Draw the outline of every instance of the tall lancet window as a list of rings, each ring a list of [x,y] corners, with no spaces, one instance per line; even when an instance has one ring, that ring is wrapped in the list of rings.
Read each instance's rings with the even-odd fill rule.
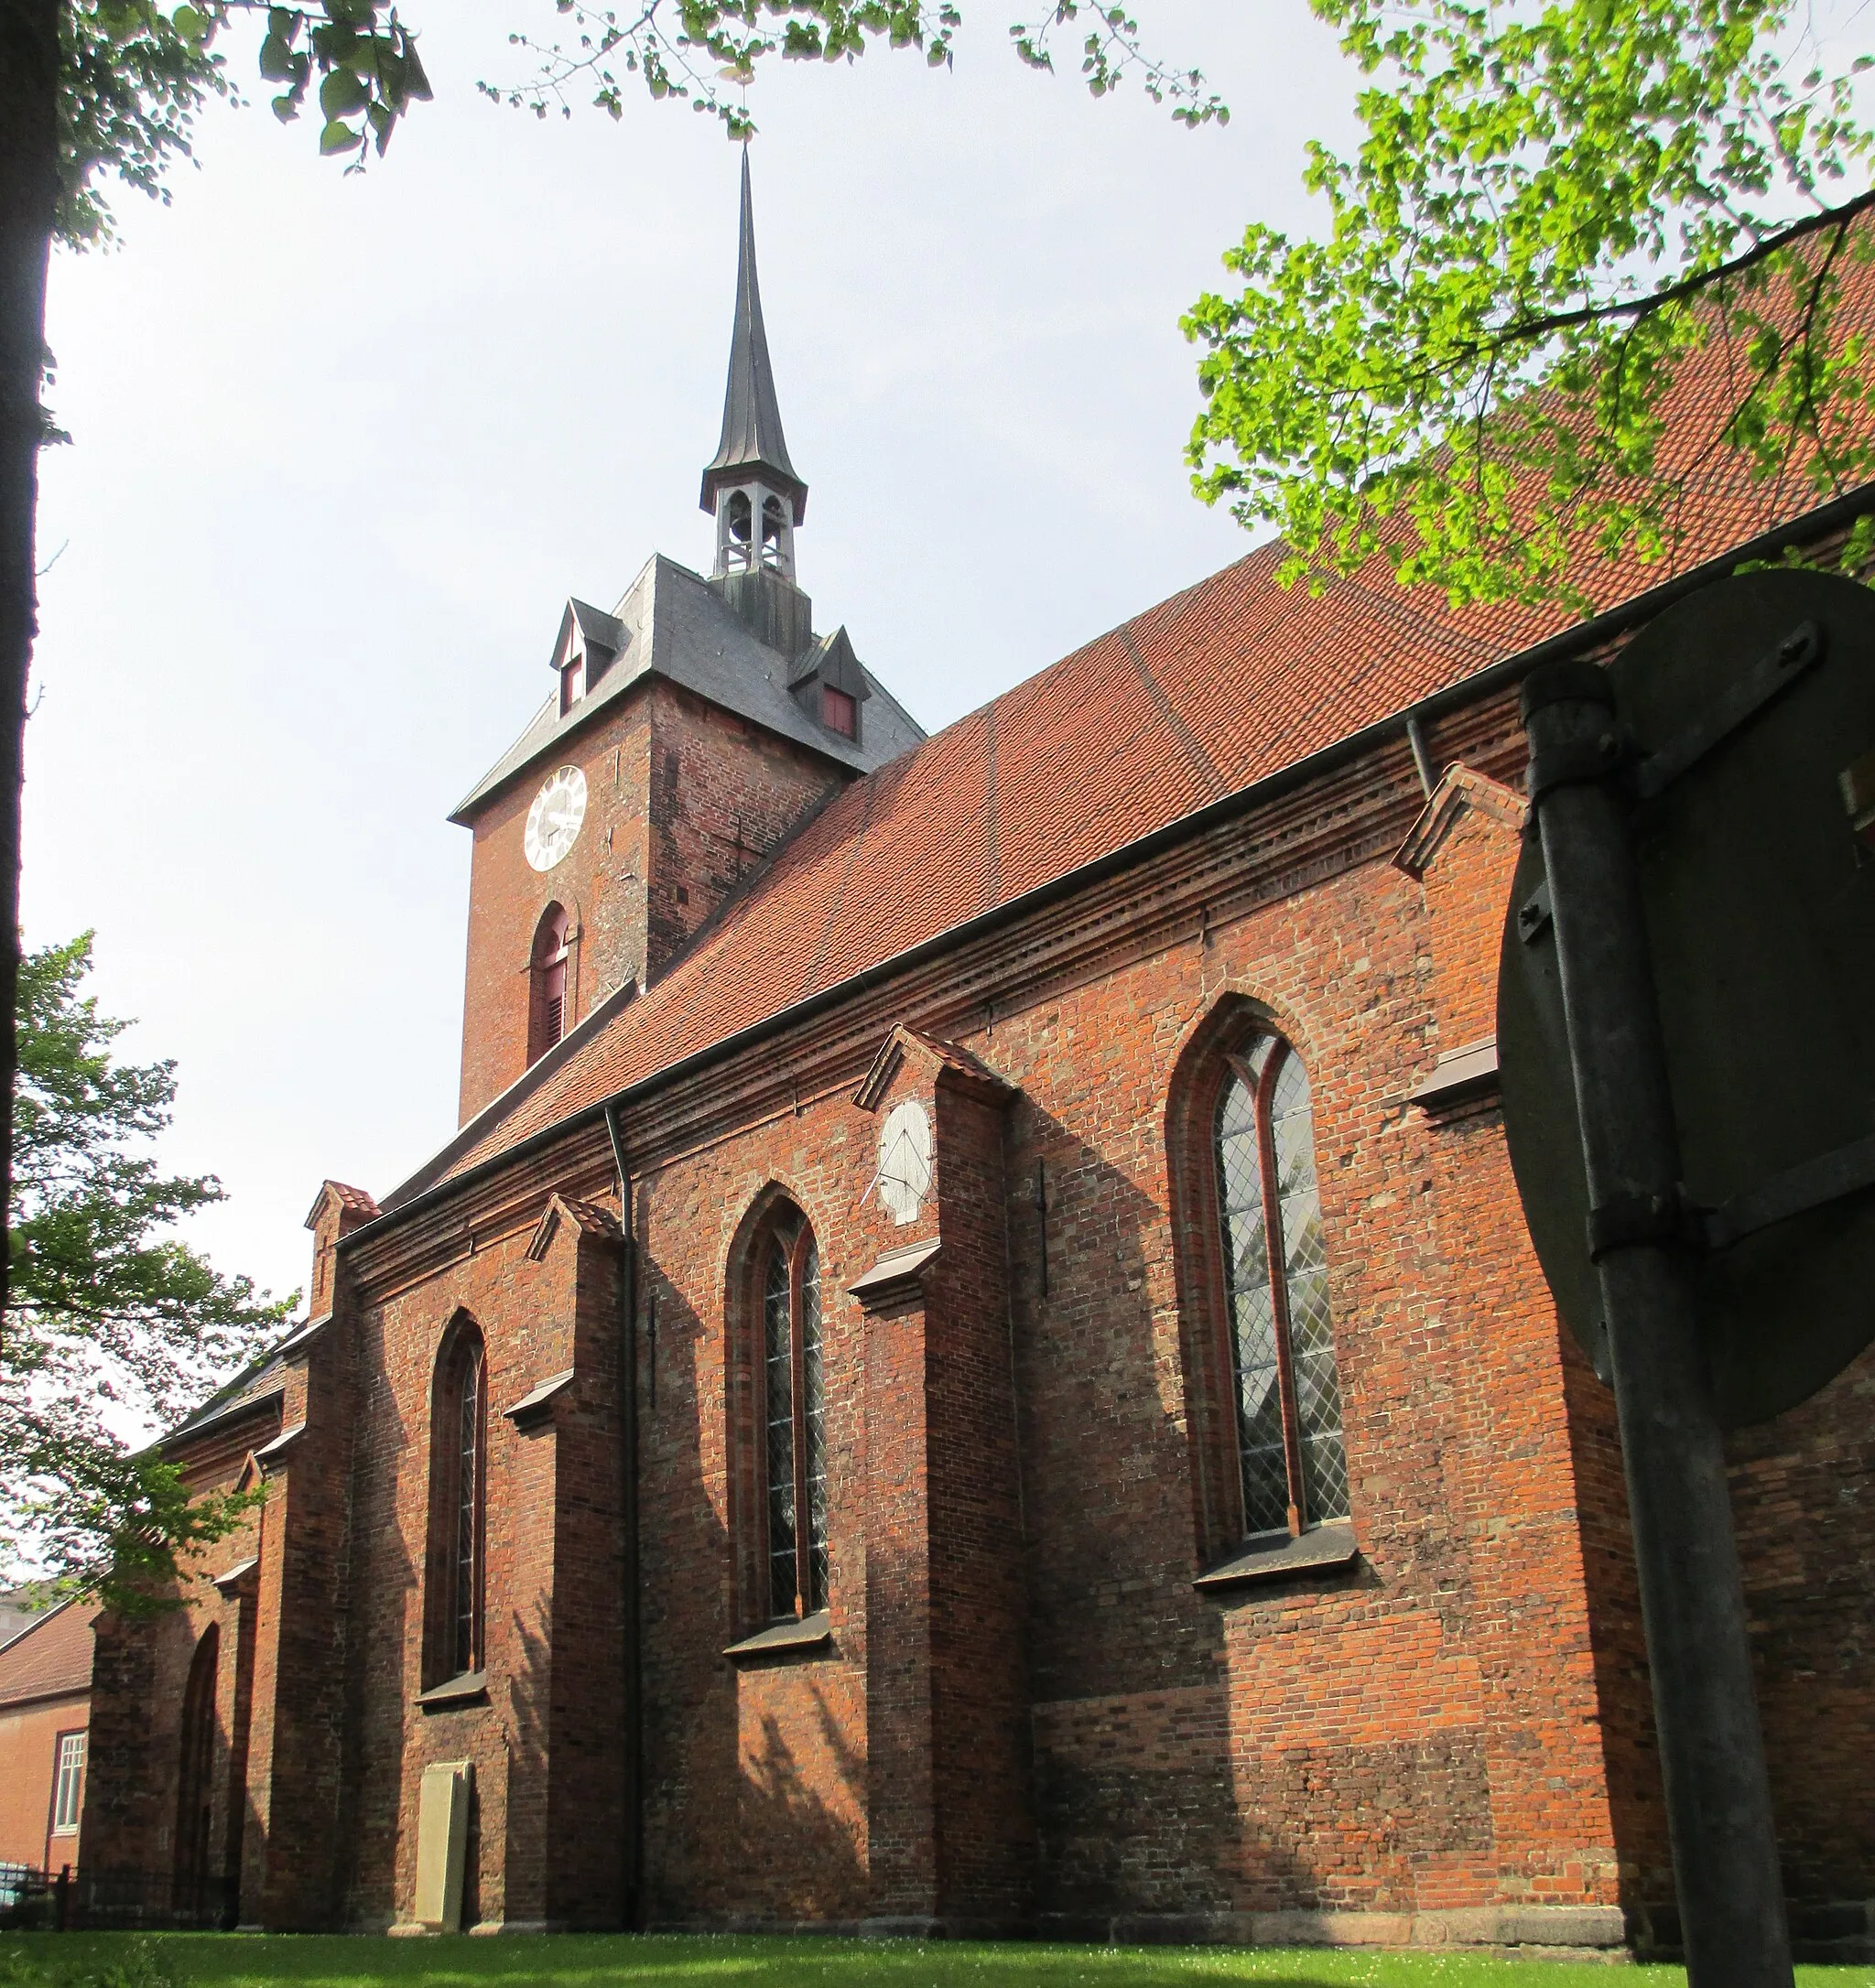
[[[762,1296],[764,1399],[767,1522],[768,1613],[775,1619],[806,1616],[826,1607],[828,1582],[826,1462],[821,1356],[820,1278],[815,1237],[805,1219],[793,1215],[776,1224],[766,1247]]]
[[[486,1464],[486,1357],[482,1334],[465,1314],[452,1323],[439,1357],[433,1393],[431,1435],[431,1496],[426,1599],[427,1687],[483,1669],[483,1628]]]
[[[1349,1493],[1317,1178],[1310,1086],[1302,1064],[1286,1042],[1263,1034],[1233,1057],[1215,1108],[1214,1139],[1246,1533],[1291,1530],[1349,1515]]]
[[[569,915],[558,903],[551,903],[542,913],[532,947],[527,1061],[530,1064],[561,1040],[568,1024]]]

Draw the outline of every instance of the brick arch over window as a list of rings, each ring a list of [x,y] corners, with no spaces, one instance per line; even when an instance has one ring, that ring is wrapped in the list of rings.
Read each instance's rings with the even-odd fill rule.
[[[817,1238],[801,1207],[779,1187],[770,1187],[746,1215],[730,1255],[726,1318],[729,1334],[731,1453],[734,1463],[734,1527],[740,1619],[746,1629],[813,1615],[828,1606],[829,1569],[821,1277]]]
[[[423,1685],[428,1689],[483,1669],[487,1451],[487,1360],[482,1331],[468,1313],[458,1313],[444,1334],[436,1363],[431,1401],[429,1498],[425,1580]]]
[[[1261,1534],[1295,1533],[1349,1513],[1339,1386],[1317,1168],[1312,1086],[1305,1059],[1274,1018],[1245,999],[1223,1002],[1181,1057],[1168,1105],[1167,1123],[1197,1540],[1201,1562]]]
[[[547,904],[537,924],[530,955],[528,1043],[527,1058],[529,1065],[561,1040],[569,1024],[569,912],[557,902]]]

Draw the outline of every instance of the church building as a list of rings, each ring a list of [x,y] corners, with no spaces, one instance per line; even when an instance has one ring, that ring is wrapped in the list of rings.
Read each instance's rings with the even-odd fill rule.
[[[1519,684],[1539,660],[1609,654],[1670,601],[1743,558],[1830,543],[1865,502],[1818,508],[1801,478],[1754,483],[1710,438],[1711,362],[1696,356],[1674,391],[1663,457],[1698,470],[1672,563],[1582,567],[1606,612],[1447,605],[1371,574],[1285,590],[1272,546],[1111,630],[929,739],[805,586],[808,488],[785,439],[760,304],[746,165],[723,430],[699,491],[714,537],[708,575],[655,555],[611,607],[543,604],[541,707],[452,815],[472,843],[459,1129],[408,1181],[319,1190],[307,1319],[166,1443],[191,1481],[263,1494],[161,1616],[98,1619],[81,1877],[91,1919],[375,1931],[639,1928],[1660,1950],[1678,1936],[1612,1398],[1559,1323],[1520,1215],[1497,1097],[1496,961],[1524,816]],[[1737,1517],[1793,1927],[1815,1957],[1875,1957],[1875,1353],[1800,1408],[1731,1437]]]

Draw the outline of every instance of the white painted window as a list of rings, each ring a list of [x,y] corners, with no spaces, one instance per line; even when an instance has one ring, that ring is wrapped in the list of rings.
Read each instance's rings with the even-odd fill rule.
[[[86,1732],[79,1731],[59,1735],[54,1798],[53,1831],[60,1833],[76,1832],[80,1823],[87,1737]]]

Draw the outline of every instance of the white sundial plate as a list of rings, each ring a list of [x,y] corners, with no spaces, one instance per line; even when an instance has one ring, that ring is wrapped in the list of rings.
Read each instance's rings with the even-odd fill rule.
[[[921,1104],[909,1098],[893,1107],[880,1135],[878,1183],[881,1201],[899,1226],[914,1221],[930,1188],[932,1141],[928,1118]]]
[[[535,798],[526,819],[524,840],[525,856],[531,868],[542,873],[552,869],[570,851],[579,835],[587,805],[587,783],[581,769],[567,764],[551,774]]]

